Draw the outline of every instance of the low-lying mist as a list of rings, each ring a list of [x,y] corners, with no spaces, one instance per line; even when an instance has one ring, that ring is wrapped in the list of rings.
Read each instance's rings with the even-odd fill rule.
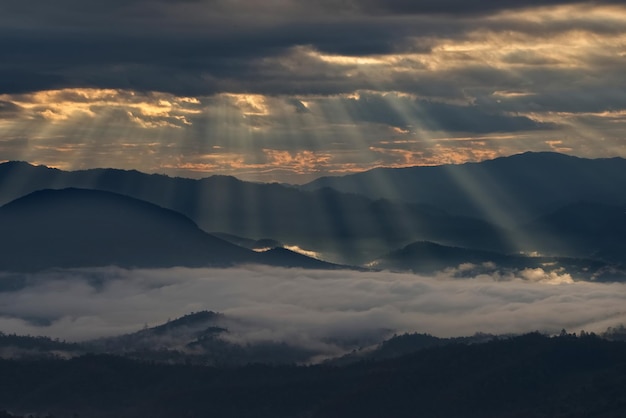
[[[568,275],[536,269],[507,274],[483,275],[463,279],[455,278],[456,271],[452,270],[430,277],[382,272],[320,271],[249,266],[229,269],[197,269],[177,268],[153,270],[131,270],[112,268],[65,270],[20,276],[3,274],[0,283],[18,283],[0,292],[0,332],[43,336],[78,341],[133,332],[192,312],[211,310],[224,313],[229,331],[224,337],[235,342],[277,341],[314,348],[331,353],[336,347],[379,341],[393,333],[412,332],[428,333],[442,337],[469,335],[479,332],[499,334],[538,331],[555,333],[564,328],[570,331],[604,331],[607,327],[626,322],[626,284],[614,283],[572,282]]]

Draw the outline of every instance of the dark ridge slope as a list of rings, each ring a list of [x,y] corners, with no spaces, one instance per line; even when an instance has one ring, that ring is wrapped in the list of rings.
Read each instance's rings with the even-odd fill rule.
[[[521,154],[475,163],[451,165],[402,168],[398,169],[382,168],[340,177],[324,177],[302,186],[306,190],[314,190],[325,187],[331,187],[339,191],[362,194],[371,198],[403,199],[412,202],[431,204],[456,214],[478,217],[500,223],[526,221],[568,204],[583,200],[609,204],[626,204],[626,160],[622,158],[588,159],[548,152],[528,152]]]
[[[113,193],[91,190],[66,189],[38,191],[10,203],[0,208],[0,229],[4,238],[0,244],[0,268],[7,270],[38,270],[53,267],[79,267],[112,265],[132,267],[207,266],[225,266],[253,260],[254,253],[207,234],[200,230],[194,222],[182,215],[146,202]]]
[[[194,222],[179,213],[130,197],[108,192],[70,188],[61,190],[46,190],[38,191],[16,200],[0,208],[0,229],[3,239],[0,243],[0,270],[11,271],[34,271],[52,268],[65,268],[114,265],[124,267],[147,267],[152,268],[178,266],[194,267],[211,266],[229,266],[245,263],[255,263],[289,267],[313,267],[320,268],[339,267],[290,252],[284,253],[279,257],[272,253],[258,253],[235,245],[200,230]]]

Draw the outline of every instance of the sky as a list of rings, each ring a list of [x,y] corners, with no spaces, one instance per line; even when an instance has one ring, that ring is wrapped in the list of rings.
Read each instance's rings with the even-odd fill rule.
[[[585,157],[626,156],[626,6],[622,1],[530,0],[322,0],[316,1],[276,0],[3,0],[0,4],[0,161],[21,160],[68,170],[98,167],[111,167],[192,177],[226,174],[248,180],[302,183],[324,175],[340,175],[382,166],[398,167],[479,161],[526,151],[555,151]]]
[[[249,266],[229,269],[194,269],[178,268],[153,270],[108,268],[61,270],[27,275],[24,287],[0,292],[0,330],[21,335],[42,335],[75,341],[139,331],[146,325],[155,326],[189,313],[210,310],[223,313],[227,319],[228,339],[237,343],[282,342],[319,350],[322,355],[339,355],[348,341],[378,342],[396,333],[412,332],[429,333],[438,337],[469,336],[479,332],[499,334],[539,331],[557,335],[563,328],[570,332],[602,332],[626,322],[626,284],[575,281],[565,272],[530,269],[506,273],[483,274],[460,279],[451,268],[431,277],[384,272],[324,271]]]

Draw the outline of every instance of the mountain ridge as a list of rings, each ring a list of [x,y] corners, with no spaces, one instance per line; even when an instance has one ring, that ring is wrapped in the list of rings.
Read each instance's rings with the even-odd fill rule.
[[[272,253],[258,253],[233,244],[200,230],[191,219],[170,209],[160,207],[151,203],[119,194],[97,190],[68,188],[59,190],[46,189],[34,192],[0,207],[0,229],[7,238],[0,243],[0,269],[8,271],[34,271],[52,268],[67,268],[115,265],[122,267],[142,267],[147,268],[180,266],[191,267],[226,267],[241,264],[262,264],[290,267],[314,266],[318,268],[336,268],[340,267],[290,252]]]
[[[200,180],[170,178],[165,176],[102,169],[83,172],[66,172],[20,165],[13,170],[0,166],[0,201],[43,188],[56,188],[75,187],[113,192],[137,198],[179,212],[193,220],[203,231],[224,233],[253,239],[266,238],[318,252],[324,252],[324,258],[342,264],[359,264],[391,247],[397,247],[417,239],[442,240],[446,242],[459,242],[463,245],[500,249],[504,244],[502,231],[481,220],[448,216],[444,211],[427,206],[413,205],[372,199],[354,194],[337,192],[331,189],[305,191],[276,184],[254,184],[227,177],[211,177]]]
[[[378,169],[333,179],[358,179],[356,183],[346,188],[323,185],[287,186],[276,183],[249,183],[227,175],[193,179],[113,169],[93,169],[69,172],[16,162],[0,164],[0,202],[38,189],[75,187],[113,192],[139,199],[176,211],[191,219],[206,232],[246,238],[238,241],[254,246],[254,241],[263,239],[316,252],[323,258],[341,264],[359,265],[371,261],[375,257],[417,241],[432,241],[448,246],[507,253],[541,251],[542,234],[528,227],[534,220],[579,201],[616,206],[626,205],[626,160],[619,158],[590,159],[549,152],[535,153],[530,152],[486,161],[442,166]],[[593,257],[595,249],[582,246],[581,251],[553,255]],[[378,172],[388,173],[387,177],[375,177]]]
[[[455,165],[417,166],[402,168],[378,168],[368,171],[335,177],[323,177],[301,186],[302,190],[315,190],[322,187],[331,187],[339,191],[356,193],[373,198],[401,199],[415,203],[428,203],[458,215],[477,217],[508,228],[514,227],[516,222],[522,223],[575,201],[586,200],[608,203],[626,204],[626,194],[621,192],[626,189],[626,159],[619,157],[591,159],[550,152],[526,152],[496,159]]]
[[[434,274],[443,272],[459,277],[474,277],[481,274],[507,273],[514,275],[524,271],[541,269],[545,271],[558,272],[567,272],[573,280],[582,280],[604,282],[623,282],[626,275],[626,263],[619,259],[615,259],[608,262],[586,258],[576,258],[572,256],[557,256],[514,254],[508,254],[491,251],[484,251],[443,245],[431,242],[418,241],[380,256],[367,265],[372,268],[400,272],[411,272],[419,274]]]

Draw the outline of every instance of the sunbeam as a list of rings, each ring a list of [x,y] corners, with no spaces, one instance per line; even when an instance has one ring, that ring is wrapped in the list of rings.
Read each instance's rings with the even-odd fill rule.
[[[528,152],[554,151],[583,158],[626,157],[622,135],[626,105],[622,83],[626,12],[621,5],[551,4],[534,7],[487,7],[470,13],[462,9],[454,16],[428,9],[358,3],[337,9],[346,21],[335,20],[327,4],[304,6],[289,1],[274,4],[276,15],[244,1],[239,16],[226,3],[192,17],[188,12],[208,7],[203,0],[188,9],[179,5],[162,5],[170,12],[161,23],[168,42],[155,35],[136,36],[156,22],[146,17],[133,32],[121,25],[123,41],[110,43],[84,26],[87,21],[107,32],[111,17],[88,14],[68,27],[101,46],[99,55],[71,42],[47,25],[15,32],[15,47],[3,49],[12,67],[0,66],[0,74],[22,72],[11,85],[0,83],[0,153],[2,161],[19,160],[65,170],[84,170],[82,180],[67,180],[74,175],[57,174],[45,187],[93,187],[134,196],[183,213],[206,231],[238,235],[240,239],[272,239],[337,262],[365,263],[417,241],[511,253],[535,254],[542,245],[530,223],[573,202],[556,190],[550,204],[534,203],[527,190],[556,179],[567,180],[549,169],[536,176],[526,167],[524,194],[510,187],[511,177],[491,168],[517,159],[492,160]],[[342,190],[365,195],[360,197],[310,187],[318,178],[367,172],[357,188]],[[126,185],[112,184],[123,174],[94,168],[111,168],[191,178],[181,190],[172,180],[156,176],[158,185],[145,190],[139,174]],[[1,184],[7,202],[39,180],[28,176]],[[58,53],[37,68],[27,59],[29,48],[52,49]],[[433,167],[424,177],[411,190],[399,178],[422,166]],[[609,201],[601,191],[580,193],[581,198],[619,206],[621,200]],[[599,185],[605,176],[589,168],[580,176]],[[127,24],[127,10],[113,8]],[[17,5],[5,11],[22,15]],[[303,228],[301,218],[317,224]],[[13,25],[26,24],[16,17]]]
[[[255,0],[112,0],[0,1],[0,388],[0,418],[94,416],[307,416],[626,416],[624,396],[615,391],[623,382],[626,309],[626,5],[616,0],[421,0],[282,0],[263,2]]]

